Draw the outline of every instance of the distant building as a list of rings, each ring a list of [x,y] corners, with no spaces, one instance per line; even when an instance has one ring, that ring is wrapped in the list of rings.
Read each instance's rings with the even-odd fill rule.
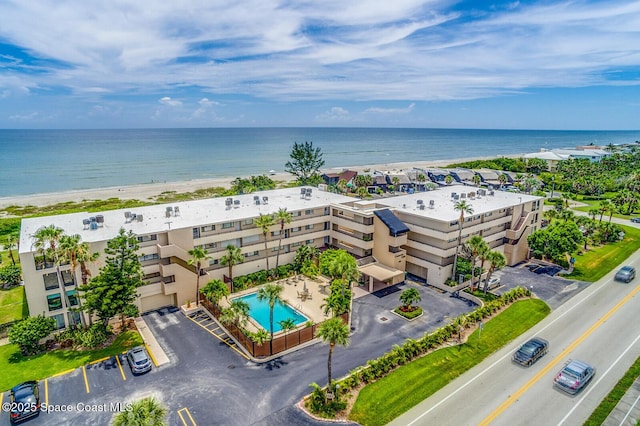
[[[352,185],[354,184],[353,180],[354,180],[358,173],[355,171],[348,170],[344,170],[340,173],[326,173],[321,176],[324,181],[327,185],[337,185],[340,180],[344,180],[347,184]]]
[[[547,150],[543,149],[539,152],[522,155],[525,160],[533,158],[543,160],[547,163],[548,170],[554,173],[557,169],[557,166],[560,161],[571,159],[587,159],[592,162],[600,162],[602,158],[610,156],[610,153],[601,149],[587,149],[584,147],[579,147],[575,149],[557,149]]]

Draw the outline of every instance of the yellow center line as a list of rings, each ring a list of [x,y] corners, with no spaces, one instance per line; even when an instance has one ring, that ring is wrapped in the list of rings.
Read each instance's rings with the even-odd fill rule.
[[[82,368],[85,384],[86,392],[89,393],[90,393],[90,390],[88,381],[87,377],[86,370],[85,366],[82,366]]]
[[[640,286],[637,286],[635,289],[619,302],[609,311],[573,342],[519,389],[506,400],[479,423],[480,426],[485,426],[489,424],[494,420],[508,408],[530,388],[542,378],[547,373],[605,322],[634,296],[640,291]]]
[[[115,355],[116,360],[122,376],[123,380],[126,381],[126,377],[122,366],[118,355]]]

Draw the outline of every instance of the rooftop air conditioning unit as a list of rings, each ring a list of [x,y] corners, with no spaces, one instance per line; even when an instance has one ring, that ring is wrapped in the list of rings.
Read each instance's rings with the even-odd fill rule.
[[[233,205],[233,199],[231,198],[227,198],[225,201],[225,206],[229,207]]]
[[[235,207],[239,207],[240,205],[240,200],[237,199],[233,201],[233,203]]]
[[[419,207],[420,210],[425,210],[425,206],[424,204],[420,204]]]
[[[489,191],[488,195],[493,196],[495,195],[493,194],[495,194],[493,190]]]
[[[429,208],[433,209],[435,205],[435,201],[434,200],[430,200],[429,203]]]
[[[143,220],[143,216],[142,214],[138,214],[137,216],[136,214],[136,218],[138,222],[142,222]]]
[[[88,228],[90,224],[90,220],[88,219],[83,219],[82,221],[84,229],[88,229]]]
[[[97,215],[96,217],[96,221],[99,226],[104,226],[104,216],[102,215]]]
[[[180,210],[179,211],[179,206],[175,206],[174,209],[174,214],[175,216],[179,216]]]
[[[456,192],[452,192],[451,194],[451,198],[455,199],[457,195],[457,194]]]
[[[262,198],[263,204],[268,204],[268,196],[263,196]]]
[[[461,193],[463,194],[460,194],[460,198],[464,199],[466,198],[466,194],[465,193]]]
[[[424,203],[423,200],[419,200],[421,199],[417,200],[417,204],[420,205],[422,205]]]

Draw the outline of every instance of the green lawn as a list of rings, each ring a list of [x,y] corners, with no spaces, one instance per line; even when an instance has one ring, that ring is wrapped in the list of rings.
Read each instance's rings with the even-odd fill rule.
[[[4,391],[22,382],[29,380],[39,380],[50,377],[56,374],[77,368],[92,361],[121,353],[134,346],[143,344],[142,339],[137,331],[126,331],[118,336],[110,346],[104,349],[87,351],[57,350],[38,355],[26,357],[22,356],[18,346],[12,344],[0,346],[0,391]]]
[[[438,350],[401,367],[382,379],[363,388],[350,414],[350,419],[364,425],[381,425],[386,424],[428,397],[536,324],[549,314],[550,308],[540,299],[528,299],[516,302],[499,315],[486,323],[481,334],[476,330],[464,344]]]
[[[22,319],[28,316],[28,308],[25,294],[23,286],[18,286],[8,290],[0,289],[0,324]]]
[[[625,233],[625,237],[623,241],[594,248],[581,255],[576,255],[576,263],[573,272],[565,277],[591,282],[597,281],[612,270],[616,268],[637,250],[640,249],[640,229],[626,226],[622,226]]]
[[[603,400],[583,425],[590,426],[602,425],[607,417],[615,407],[622,397],[640,375],[640,358],[637,358],[635,362],[620,380],[612,390]]]

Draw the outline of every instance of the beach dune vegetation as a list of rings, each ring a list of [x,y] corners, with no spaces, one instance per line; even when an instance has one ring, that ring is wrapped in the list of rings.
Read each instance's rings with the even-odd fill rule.
[[[307,142],[301,143],[294,142],[290,156],[292,159],[285,164],[285,171],[295,176],[301,185],[314,185],[322,182],[319,171],[323,167],[325,163],[321,149],[313,146],[313,142]]]

